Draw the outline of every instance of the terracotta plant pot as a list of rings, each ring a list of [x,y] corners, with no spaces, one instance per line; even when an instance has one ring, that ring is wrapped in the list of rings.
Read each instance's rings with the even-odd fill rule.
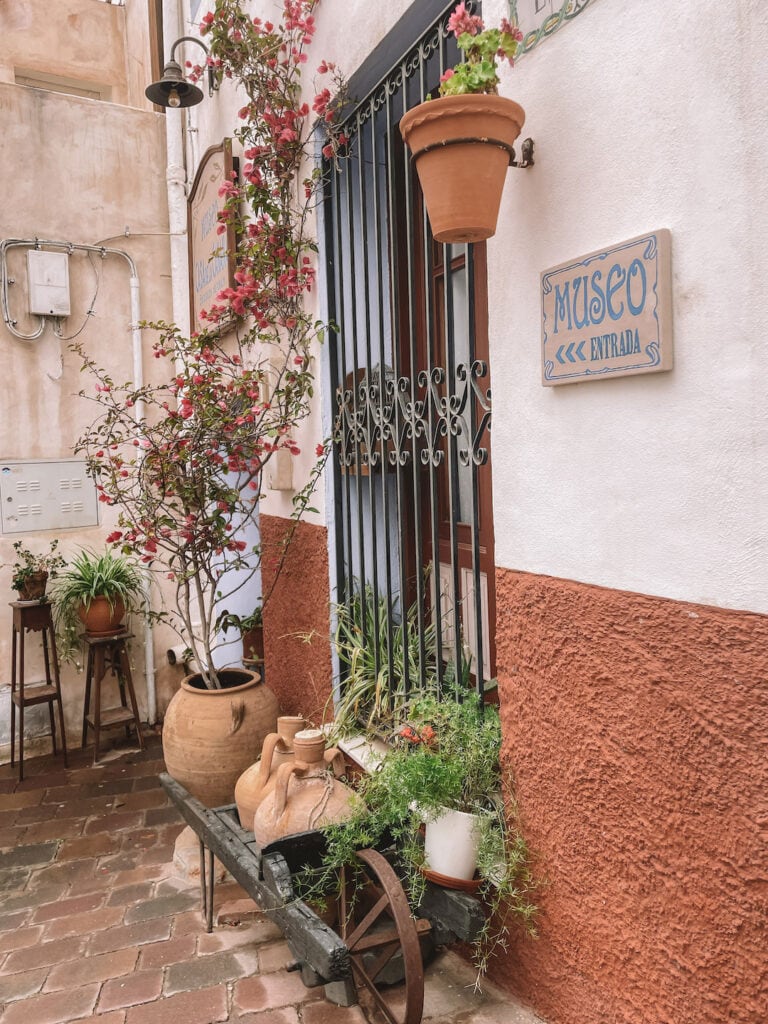
[[[126,613],[125,604],[118,598],[112,605],[105,596],[96,596],[91,602],[90,606],[86,608],[83,603],[78,610],[78,616],[84,625],[86,633],[92,636],[107,636],[121,632],[124,628],[122,621]]]
[[[18,591],[18,600],[24,601],[41,600],[45,597],[47,581],[49,575],[47,571],[40,571],[29,576],[23,583]]]
[[[434,238],[439,242],[452,243],[479,242],[495,234],[502,193],[512,147],[522,128],[525,118],[524,110],[515,102],[497,95],[469,94],[430,100],[407,112],[400,122],[401,135],[413,154]]]
[[[265,738],[276,729],[278,704],[275,694],[262,684],[259,674],[242,669],[228,669],[219,671],[223,689],[207,690],[199,673],[187,676],[169,704],[164,720],[162,738],[164,757],[168,773],[206,806],[214,807],[233,803],[236,780],[259,755]]]
[[[292,762],[294,758],[294,736],[306,727],[306,720],[300,716],[280,716],[277,720],[277,731],[268,735],[263,743],[261,757],[258,762],[249,766],[238,779],[235,788],[235,798],[241,825],[248,830],[252,830],[255,811],[260,803],[274,787],[278,768],[285,763]]]
[[[243,654],[243,659],[249,661],[260,663],[264,661],[264,645],[263,626],[255,626],[242,634]]]

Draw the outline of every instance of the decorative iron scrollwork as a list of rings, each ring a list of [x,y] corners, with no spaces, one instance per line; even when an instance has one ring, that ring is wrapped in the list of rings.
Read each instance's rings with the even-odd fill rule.
[[[485,464],[488,458],[486,437],[491,427],[491,389],[481,385],[488,375],[486,362],[477,359],[470,364],[458,364],[452,386],[449,390],[446,370],[440,366],[420,371],[414,381],[405,375],[396,379],[392,370],[386,367],[382,383],[380,368],[349,373],[344,385],[337,393],[336,442],[340,467],[348,472],[381,468],[384,460],[393,468],[406,467],[415,457],[425,466],[439,467],[447,456],[447,443],[455,445],[459,461],[463,466]]]

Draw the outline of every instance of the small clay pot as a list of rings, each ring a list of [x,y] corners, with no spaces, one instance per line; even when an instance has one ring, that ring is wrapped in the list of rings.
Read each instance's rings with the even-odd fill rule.
[[[48,575],[48,571],[40,571],[29,576],[22,584],[18,590],[19,600],[23,601],[40,600],[45,597]]]

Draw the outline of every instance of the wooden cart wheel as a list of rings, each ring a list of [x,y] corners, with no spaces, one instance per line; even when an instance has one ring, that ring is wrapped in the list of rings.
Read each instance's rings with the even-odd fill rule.
[[[424,974],[418,931],[429,930],[429,922],[416,922],[412,916],[407,899],[397,875],[384,857],[375,850],[367,849],[357,853],[369,880],[362,897],[358,894],[350,904],[346,885],[342,886],[341,911],[341,936],[349,949],[351,965],[355,982],[367,989],[377,1006],[390,1024],[420,1024],[423,1012],[424,990]],[[400,993],[389,992],[381,979],[382,972],[398,952],[402,954],[404,977],[404,1005]]]

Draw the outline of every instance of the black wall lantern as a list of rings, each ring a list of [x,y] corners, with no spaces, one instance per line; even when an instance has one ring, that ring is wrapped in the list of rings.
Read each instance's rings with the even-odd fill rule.
[[[178,44],[186,41],[196,43],[208,54],[209,50],[201,40],[195,37],[182,36],[173,43],[168,60],[164,68],[161,80],[150,85],[145,89],[145,95],[154,103],[163,107],[178,108],[194,106],[201,102],[204,97],[202,90],[184,78],[181,65],[173,57]],[[210,97],[218,86],[212,68],[208,66],[208,92]]]

